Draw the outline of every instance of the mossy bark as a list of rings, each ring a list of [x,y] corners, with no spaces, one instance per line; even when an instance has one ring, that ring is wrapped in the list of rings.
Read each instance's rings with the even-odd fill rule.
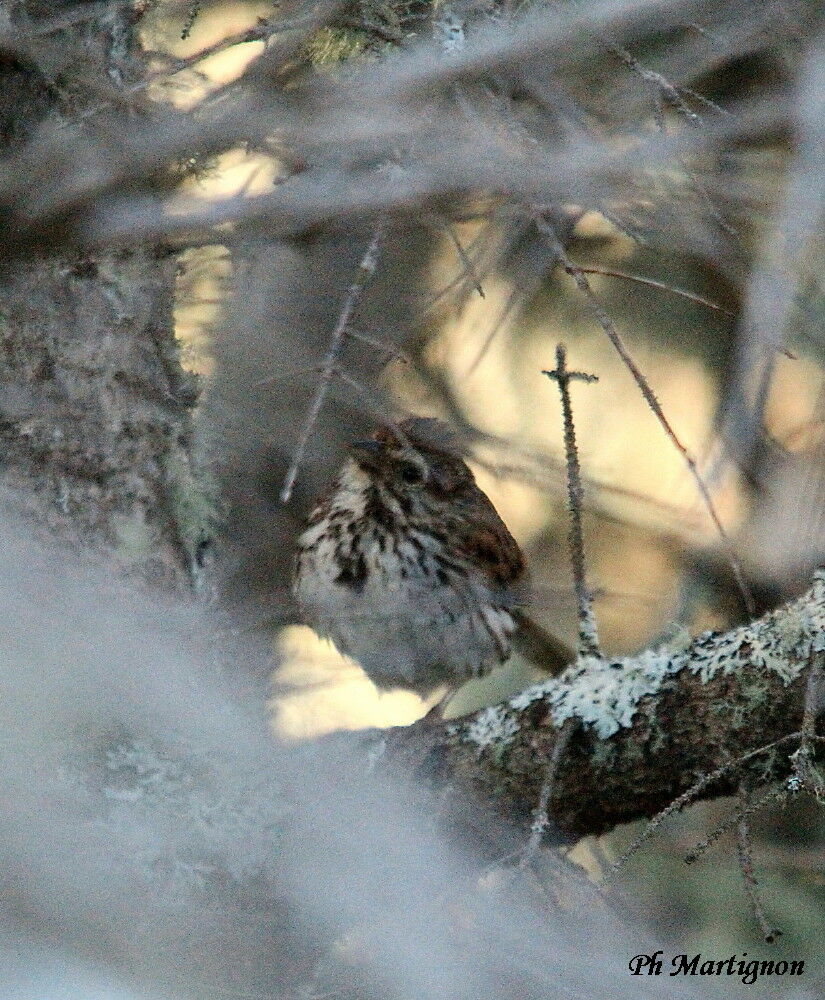
[[[807,702],[811,723],[821,712],[821,694],[810,675],[823,656],[823,618],[825,614],[825,577],[820,571],[809,593],[751,624],[727,633],[702,635],[682,650],[662,652],[664,669],[655,690],[633,701],[628,724],[611,726],[616,731],[600,736],[598,726],[577,716],[575,710],[565,710],[565,698],[575,685],[588,684],[587,666],[496,706],[436,728],[429,718],[390,736],[387,760],[409,759],[411,746],[430,781],[490,803],[502,814],[526,825],[532,821],[563,721],[559,711],[576,726],[556,770],[548,813],[555,830],[565,838],[603,834],[619,824],[655,816],[704,777],[724,768],[724,773],[702,788],[696,799],[732,794],[741,787],[762,788],[792,777]],[[617,662],[617,683],[642,665],[642,657]]]
[[[565,838],[601,834],[621,824],[654,816],[704,776],[758,747],[799,730],[803,713],[805,680],[801,677],[786,687],[777,676],[765,683],[749,668],[736,677],[717,677],[704,684],[687,670],[673,678],[661,692],[642,701],[632,725],[605,739],[582,727],[574,733],[558,769],[548,816]],[[464,739],[464,728],[446,732],[439,748],[441,773],[497,805],[502,813],[527,823],[531,820],[560,729],[548,720],[546,708],[539,702],[527,708],[515,737],[505,745],[494,744],[481,749]],[[734,793],[743,777],[761,785],[790,775],[789,756],[797,746],[788,745],[783,752],[770,752],[729,773],[696,797],[705,799]],[[743,714],[747,687],[758,678],[764,695]]]
[[[70,259],[47,257],[38,246],[9,247],[0,275],[0,481],[12,490],[16,502],[51,533],[102,553],[142,577],[173,588],[188,587],[197,577],[209,531],[209,503],[194,468],[191,415],[198,388],[180,366],[173,325],[174,259],[151,247]],[[13,157],[41,128],[55,129],[83,114],[105,91],[139,79],[141,60],[132,36],[134,14],[124,6],[100,14],[101,24],[87,18],[56,33],[28,57],[0,54],[0,86],[4,95],[0,134],[0,157]],[[44,13],[34,5],[8,4],[0,15],[24,40],[40,16],[65,15],[84,4],[63,4]],[[88,88],[73,86],[79,78],[90,84]]]

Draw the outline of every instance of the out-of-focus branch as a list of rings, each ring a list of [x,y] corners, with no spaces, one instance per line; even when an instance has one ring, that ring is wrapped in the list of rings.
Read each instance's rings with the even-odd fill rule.
[[[63,185],[59,136],[78,137],[71,127],[87,110],[88,90],[45,58],[43,67],[36,56],[51,43],[35,35],[40,24],[25,14],[36,6],[15,4],[12,37],[0,40],[0,87],[5,95],[0,125],[0,190],[22,182],[9,164],[28,162],[29,197],[18,203],[20,229],[9,219],[17,210],[8,202],[0,213],[13,228],[15,245],[5,260],[0,310],[0,445],[4,502],[18,505],[56,536],[106,556],[116,567],[174,591],[208,587],[207,556],[218,517],[216,499],[195,453],[193,411],[199,395],[199,381],[182,367],[174,327],[175,261],[152,247],[133,245],[127,254],[68,254],[68,245],[59,241],[68,213],[85,211],[109,165],[116,174],[125,146],[108,135],[108,156],[92,144],[81,154],[72,195]],[[102,4],[61,4],[60,43],[69,66],[117,94],[142,75],[145,65],[136,38],[142,8],[135,4]],[[55,239],[37,240],[39,214],[55,223]],[[47,132],[50,155],[39,163],[27,158]],[[94,30],[74,17],[93,13]]]
[[[47,130],[0,169],[0,231],[14,232],[4,252],[20,254],[30,250],[58,254],[78,245],[95,248],[161,239],[189,242],[217,226],[266,218],[273,234],[291,234],[342,216],[391,210],[419,212],[423,204],[443,214],[473,194],[519,201],[597,206],[634,203],[639,171],[677,170],[688,153],[714,149],[785,120],[788,109],[770,100],[731,119],[716,118],[704,128],[670,136],[650,133],[631,121],[618,144],[588,130],[521,129],[530,141],[519,142],[516,129],[502,142],[499,128],[480,128],[449,95],[456,82],[516,69],[529,56],[534,83],[541,83],[545,64],[570,63],[583,75],[593,63],[593,31],[605,31],[618,40],[646,34],[654,17],[659,32],[671,18],[676,25],[704,4],[683,3],[677,14],[658,0],[592,5],[556,14],[545,10],[505,30],[498,24],[475,31],[472,43],[446,60],[434,45],[410,44],[391,61],[365,62],[337,78],[326,74],[294,73],[307,39],[335,13],[331,4],[305,4],[282,18],[257,25],[225,43],[283,37],[268,47],[240,78],[207,99],[195,115],[151,105],[101,110],[91,130],[83,120]],[[198,198],[187,203],[165,183],[165,172],[192,155],[207,156],[250,143],[292,153],[303,164],[297,176],[266,195],[206,204]],[[364,165],[391,160],[399,150],[413,150],[398,175],[367,179]],[[23,44],[7,38],[8,52]]]
[[[729,395],[726,440],[739,461],[748,461],[762,429],[763,411],[776,353],[784,347],[789,318],[798,298],[798,288],[817,228],[820,224],[825,201],[821,150],[825,141],[825,115],[820,97],[825,84],[825,34],[820,30],[818,44],[814,44],[804,66],[799,83],[798,104],[793,125],[797,149],[791,163],[783,197],[777,209],[774,228],[763,251],[761,264],[754,269],[749,281],[738,342],[737,363]]]

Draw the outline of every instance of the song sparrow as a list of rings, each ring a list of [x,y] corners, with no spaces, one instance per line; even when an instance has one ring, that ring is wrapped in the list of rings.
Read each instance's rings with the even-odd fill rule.
[[[452,690],[471,677],[483,675],[507,659],[514,639],[522,638],[542,667],[555,672],[574,658],[568,649],[525,617],[518,608],[524,593],[524,561],[519,547],[458,452],[446,426],[435,419],[410,418],[399,425],[399,433],[383,427],[366,440],[352,442],[349,456],[329,492],[318,502],[298,543],[293,589],[306,622],[341,651],[355,658],[378,688],[404,687],[425,695],[445,684]]]

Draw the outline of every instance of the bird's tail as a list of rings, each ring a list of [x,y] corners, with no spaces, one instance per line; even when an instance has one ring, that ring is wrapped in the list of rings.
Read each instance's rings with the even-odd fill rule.
[[[524,612],[518,609],[512,613],[518,627],[513,636],[515,650],[536,666],[554,676],[562,672],[575,658],[573,650],[562,641],[538,624]]]

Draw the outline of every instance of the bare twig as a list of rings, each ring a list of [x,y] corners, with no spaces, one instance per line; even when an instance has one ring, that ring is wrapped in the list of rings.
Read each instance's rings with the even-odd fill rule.
[[[731,316],[735,315],[735,313],[704,297],[681,288],[653,279],[617,270],[595,266],[579,266],[582,274],[596,274],[630,281],[673,293],[696,303]]]
[[[450,220],[446,218],[442,220],[448,235],[464,268],[467,277],[481,298],[486,298],[481,281],[475,269],[474,263],[469,256],[467,251],[462,244],[454,227]]]
[[[544,834],[550,824],[548,812],[549,803],[552,799],[561,760],[566,751],[576,725],[576,720],[570,718],[564,723],[559,731],[549,762],[531,827],[530,836],[518,866],[521,870],[528,867],[534,859],[541,845]]]
[[[642,65],[627,49],[608,39],[601,38],[610,52],[647,84],[653,87],[662,99],[674,107],[691,125],[698,126],[702,124],[702,119],[698,114],[688,107],[681,95],[678,88],[661,74]]]
[[[754,875],[752,859],[752,848],[749,823],[744,813],[747,803],[746,794],[744,788],[740,786],[740,810],[742,810],[742,817],[737,825],[737,856],[746,894],[748,898],[755,917],[766,942],[773,943],[778,937],[782,935],[782,931],[772,926],[768,919],[758,891],[758,883]]]
[[[73,10],[50,17],[41,19],[25,26],[25,34],[34,37],[41,37],[72,28],[108,14],[116,13],[134,6],[132,0],[122,0],[118,4],[112,0],[104,0],[104,2],[82,4],[81,8]]]
[[[365,288],[377,267],[381,242],[386,224],[385,216],[380,216],[366,250],[360,262],[356,276],[350,286],[331,337],[329,347],[323,362],[320,380],[306,417],[302,431],[281,491],[280,498],[283,503],[289,502],[310,438],[327,395],[339,359],[345,345],[348,326]]]
[[[586,276],[568,257],[552,225],[537,214],[536,225],[547,239],[560,264],[573,279],[605,333],[634,379],[645,400],[674,446],[683,458],[701,496],[726,551],[726,555],[747,612],[752,619],[755,615],[755,604],[729,536],[721,521],[708,488],[692,455],[677,436],[647,380],[636,364],[619,334],[612,320],[596,297]]]
[[[713,771],[700,777],[693,785],[670,803],[648,822],[642,832],[613,864],[608,874],[609,879],[615,877],[626,865],[630,859],[657,831],[666,819],[679,812],[693,802],[705,790],[731,771],[739,768],[756,757],[765,754],[778,747],[800,739],[802,735],[801,731],[796,731],[755,749],[717,768]]]
[[[604,494],[630,500],[656,511],[657,517],[666,517],[667,521],[663,528],[668,534],[680,539],[686,538],[689,532],[699,532],[702,523],[694,516],[693,511],[649,495],[644,492],[601,480],[592,476],[582,475],[583,485],[599,494]],[[556,463],[543,455],[539,464],[532,455],[533,464],[500,462],[476,454],[474,461],[498,478],[509,477],[544,488],[555,488],[559,481],[559,470]],[[611,517],[622,519],[611,507]]]
[[[280,368],[277,373],[251,383],[251,388],[256,389],[272,386],[289,382],[291,380],[311,374],[316,375],[323,372],[323,365],[316,364],[306,366],[285,368]]]
[[[403,446],[409,448],[413,447],[412,443],[399,424],[386,416],[380,399],[375,391],[371,390],[341,368],[334,368],[332,375],[350,388],[359,398],[363,399],[369,409],[380,421],[382,425],[390,429]]]
[[[141,88],[162,78],[174,75],[189,69],[203,61],[238,45],[259,41],[266,43],[273,36],[303,27],[312,22],[310,14],[280,21],[275,19],[261,20],[256,24],[242,31],[219,38],[216,42],[188,56],[172,60],[167,66],[155,73],[151,74],[140,84]]]
[[[825,802],[825,781],[814,763],[815,752],[813,745],[818,739],[816,735],[816,722],[822,706],[822,656],[814,654],[811,663],[806,688],[800,747],[791,757],[793,773],[789,783],[792,791],[807,790],[820,802]]]
[[[647,84],[654,88],[654,113],[659,131],[666,134],[665,104],[670,104],[693,126],[701,126],[703,122],[702,118],[688,106],[682,95],[690,96],[699,103],[718,114],[729,118],[734,117],[713,102],[692,89],[675,85],[662,75],[642,65],[628,50],[608,39],[601,38],[608,49],[624,64]],[[677,156],[678,160],[693,189],[708,206],[712,216],[719,226],[732,237],[737,235],[733,227],[725,220],[705,187],[699,180],[683,156]]]
[[[180,35],[181,40],[186,40],[188,39],[195,22],[202,8],[203,4],[198,2],[194,2],[187,13]]]
[[[814,655],[810,666],[805,699],[802,728],[803,740],[809,741],[816,735],[816,722],[822,707],[823,664],[821,655]]]
[[[719,825],[704,839],[697,844],[692,851],[685,856],[685,862],[692,865],[703,856],[711,846],[717,842],[723,835],[733,829],[753,815],[759,812],[771,803],[788,795],[787,783],[783,781],[771,785],[763,795],[750,801],[746,806],[737,809],[732,816]]]
[[[649,245],[649,241],[642,232],[637,229],[634,225],[618,216],[615,212],[600,202],[597,206],[597,211],[621,233],[626,236],[637,245],[646,249]]]
[[[409,330],[413,330],[419,326],[432,310],[440,302],[464,282],[468,273],[466,267],[462,266],[458,273],[452,278],[440,289],[431,295],[423,306],[413,315],[408,324]],[[484,243],[493,221],[491,218],[480,232],[464,250],[472,265],[474,274],[478,274],[479,263],[484,252]],[[477,251],[474,256],[470,255]]]
[[[476,356],[470,364],[465,373],[465,377],[472,375],[485,357],[493,341],[519,300],[525,296],[525,291],[521,286],[517,285],[512,289],[498,315],[492,325]]]
[[[729,111],[699,92],[687,86],[680,84],[678,89],[682,93],[692,98],[705,107],[717,114],[731,119],[734,115]]]
[[[352,329],[348,329],[345,334],[346,338],[362,342],[387,355],[390,361],[398,360],[408,364],[411,360],[409,355],[402,349],[382,340]],[[309,366],[280,369],[277,373],[251,383],[253,388],[261,388],[285,382],[290,379],[309,374],[323,374],[325,370],[324,364],[314,364]],[[339,367],[332,370],[332,374],[346,384],[357,390],[361,394],[366,394],[368,390]],[[220,305],[224,300],[214,300]]]
[[[346,332],[347,337],[365,344],[372,347],[385,354],[392,360],[399,360],[405,363],[410,363],[411,359],[409,354],[402,348],[386,340],[371,335],[363,331],[350,328]]]
[[[93,104],[73,116],[67,116],[60,127],[66,128],[96,117],[107,111],[116,97],[121,106],[129,110],[129,99],[135,97],[154,84],[190,69],[205,60],[235,46],[261,40],[266,44],[273,36],[307,28],[317,20],[313,15],[305,15],[282,21],[264,20],[246,30],[220,38],[214,43],[186,57],[170,60],[164,56],[165,65],[155,72],[145,74],[141,79],[112,93],[102,92],[105,99],[102,103]],[[197,245],[197,237],[187,239],[187,246]],[[121,6],[131,7],[128,2]],[[160,53],[151,53],[154,57]]]
[[[592,605],[592,597],[586,585],[584,550],[581,511],[583,495],[569,384],[575,380],[591,383],[598,381],[597,376],[569,370],[566,363],[566,347],[559,343],[556,350],[556,369],[542,372],[558,383],[562,403],[568,486],[568,504],[570,515],[570,530],[569,537],[574,577],[574,584],[578,605],[579,631],[579,655],[602,657]]]

